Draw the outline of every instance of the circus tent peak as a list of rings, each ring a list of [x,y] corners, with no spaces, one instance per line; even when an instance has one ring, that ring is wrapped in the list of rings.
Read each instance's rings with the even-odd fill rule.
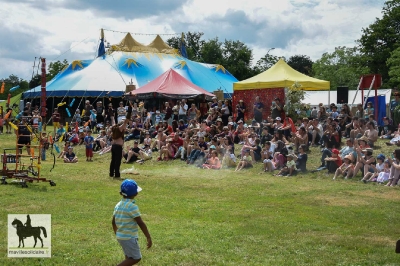
[[[108,52],[109,54],[116,51],[129,52],[152,53],[158,53],[175,54],[177,53],[175,49],[171,48],[168,44],[164,42],[160,36],[158,34],[156,37],[149,45],[145,45],[136,41],[132,36],[130,33],[127,33],[123,39],[121,40],[119,44],[112,45]]]

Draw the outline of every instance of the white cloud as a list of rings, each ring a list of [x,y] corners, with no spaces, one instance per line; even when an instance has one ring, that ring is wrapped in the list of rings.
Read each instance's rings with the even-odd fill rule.
[[[316,60],[325,52],[332,52],[336,46],[355,46],[354,41],[360,37],[362,28],[366,27],[381,15],[384,0],[371,1],[367,0],[279,0],[252,1],[246,0],[220,0],[216,1],[194,0],[186,2],[177,0],[172,1],[170,5],[155,5],[162,3],[158,0],[151,0],[141,3],[141,16],[135,15],[135,9],[132,3],[132,12],[125,10],[130,1],[122,1],[123,5],[111,5],[109,1],[97,1],[98,5],[90,7],[92,1],[87,2],[54,0],[46,1],[4,0],[0,7],[0,37],[2,41],[0,48],[0,78],[15,74],[24,78],[31,77],[31,67],[34,57],[44,56],[49,60],[56,60],[92,59],[96,51],[101,28],[125,32],[148,33],[170,33],[192,31],[204,31],[206,40],[218,36],[220,40],[228,39],[241,40],[254,50],[254,63],[265,54],[269,48],[275,47],[271,54],[288,57],[297,54],[305,54]],[[118,43],[125,34],[117,32],[105,31],[106,38],[111,44]],[[142,43],[149,44],[155,36],[135,35],[133,37]],[[43,3],[44,9],[39,6]]]

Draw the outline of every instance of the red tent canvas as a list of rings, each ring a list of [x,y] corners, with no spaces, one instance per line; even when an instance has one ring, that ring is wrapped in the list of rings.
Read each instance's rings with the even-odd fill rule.
[[[145,85],[135,90],[125,94],[126,96],[139,99],[162,98],[168,97],[166,98],[183,99],[190,98],[203,97],[208,100],[215,96],[198,86],[189,81],[176,72],[172,69],[169,69],[157,78]]]

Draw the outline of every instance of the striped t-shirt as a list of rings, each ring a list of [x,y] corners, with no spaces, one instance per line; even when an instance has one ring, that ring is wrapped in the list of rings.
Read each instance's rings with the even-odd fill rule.
[[[115,206],[113,214],[115,218],[115,222],[117,227],[117,231],[116,235],[117,239],[122,240],[128,240],[132,238],[138,238],[138,225],[135,220],[135,218],[140,216],[139,207],[135,204],[135,200],[124,198]]]

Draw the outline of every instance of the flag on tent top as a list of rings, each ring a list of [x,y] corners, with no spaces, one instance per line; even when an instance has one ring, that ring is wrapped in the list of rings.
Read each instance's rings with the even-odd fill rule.
[[[187,52],[184,39],[184,34],[182,33],[180,45],[180,53],[183,57],[187,58],[188,56],[187,57]]]
[[[105,53],[104,36],[104,32],[102,28],[101,30],[101,35],[100,44],[98,50],[98,57],[103,56]]]

